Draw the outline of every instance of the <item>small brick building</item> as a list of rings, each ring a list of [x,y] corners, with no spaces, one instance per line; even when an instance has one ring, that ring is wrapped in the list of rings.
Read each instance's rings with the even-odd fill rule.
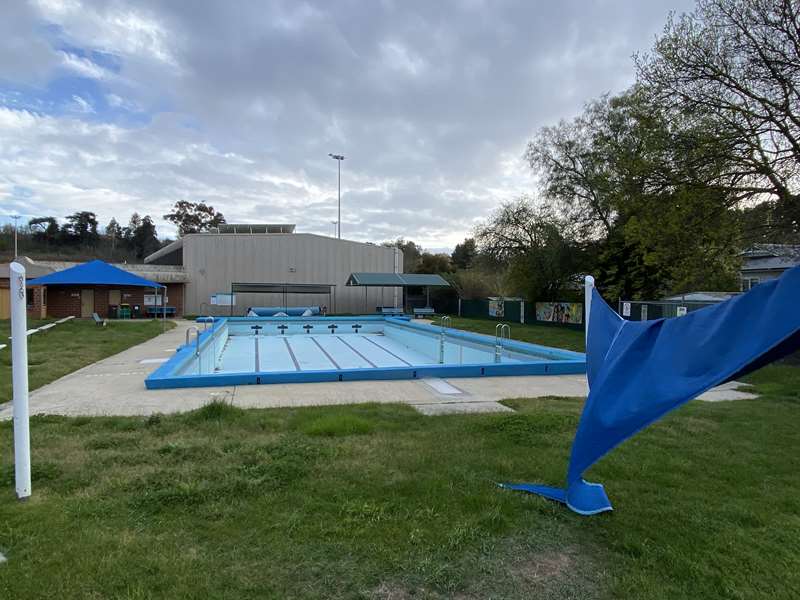
[[[148,317],[148,308],[151,314],[162,301],[161,296],[165,294],[168,316],[183,316],[185,278],[182,273],[167,267],[146,268],[142,265],[123,265],[115,266],[99,261],[88,263],[68,263],[48,261],[33,261],[21,256],[18,260],[26,267],[28,312],[29,318],[62,317],[71,316],[87,318],[95,313],[104,318],[115,317],[119,305],[129,305],[133,311],[137,306],[140,317]],[[0,265],[0,319],[8,317],[10,283],[6,265]],[[46,277],[51,282],[44,285],[35,285],[36,279]],[[97,276],[100,271],[105,279]]]
[[[151,288],[114,285],[97,285],[87,286],[57,285],[55,286],[46,286],[44,296],[46,315],[58,318],[73,315],[77,317],[89,317],[94,311],[102,318],[115,317],[114,310],[122,304],[138,307],[140,316],[147,316],[147,307],[155,305],[156,292]],[[166,284],[167,307],[175,307],[175,315],[180,316],[183,312],[183,284]],[[158,295],[162,294],[162,290],[158,290]]]

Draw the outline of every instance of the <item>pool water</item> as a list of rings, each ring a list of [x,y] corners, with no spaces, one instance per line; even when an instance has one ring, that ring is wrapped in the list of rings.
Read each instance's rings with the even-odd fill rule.
[[[586,372],[584,354],[490,337],[432,325],[415,323],[398,317],[364,316],[339,318],[323,317],[288,317],[219,318],[195,340],[181,347],[171,359],[145,380],[147,389],[215,385],[231,385],[290,382],[409,378],[580,373]]]

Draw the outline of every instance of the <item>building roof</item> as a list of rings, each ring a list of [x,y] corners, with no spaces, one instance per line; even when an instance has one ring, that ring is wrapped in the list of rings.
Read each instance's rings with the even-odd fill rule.
[[[118,268],[143,278],[164,284],[171,283],[185,283],[189,281],[188,275],[183,267],[178,265],[167,265],[131,263],[110,263]],[[82,262],[54,260],[38,260],[34,263],[37,267],[36,271],[27,270],[29,277],[40,277],[56,271],[62,271],[85,263]],[[0,265],[0,278],[7,276],[7,265]],[[5,266],[6,275],[2,275]]]
[[[701,302],[705,303],[722,302],[740,294],[742,292],[718,292],[714,291],[710,292],[704,291],[696,291],[670,296],[663,298],[664,301],[681,302]]]
[[[756,271],[783,271],[800,264],[800,246],[793,245],[771,244],[759,244],[750,248],[741,254],[744,260],[741,270],[744,273]]]
[[[162,257],[182,249],[184,244],[183,238],[174,241],[144,258],[144,263],[150,263]]]
[[[169,244],[144,258],[144,263],[149,265],[155,263],[161,264],[171,260],[170,265],[177,266],[182,265],[182,252],[186,240],[191,239],[193,243],[213,242],[223,237],[229,240],[239,240],[246,239],[252,234],[246,233],[202,232],[187,235]],[[301,242],[305,240],[314,239],[324,240],[334,244],[345,244],[382,250],[388,252],[396,252],[402,255],[402,250],[395,247],[387,247],[368,242],[363,242],[310,233],[295,233],[291,235],[276,235],[253,232],[251,239],[268,240],[274,241],[279,240],[286,243]],[[289,227],[287,224],[282,227]]]
[[[100,260],[95,260],[90,262],[77,265],[73,267],[27,281],[28,285],[105,285],[143,287],[155,288],[164,286],[159,283],[153,282],[113,266]]]
[[[352,273],[345,284],[349,286],[395,287],[414,287],[418,286],[433,287],[448,287],[451,285],[443,278],[437,274],[415,274],[393,273],[364,272],[360,273]]]
[[[247,223],[241,224],[230,224],[226,223],[220,225],[210,233],[231,234],[289,234],[294,233],[296,224],[251,224]]]
[[[54,271],[54,269],[44,264],[35,261],[25,256],[20,256],[14,261],[20,264],[26,269],[26,279],[40,277],[48,274]],[[10,272],[9,267],[10,263],[6,263],[4,264],[0,264],[0,278],[10,278]]]

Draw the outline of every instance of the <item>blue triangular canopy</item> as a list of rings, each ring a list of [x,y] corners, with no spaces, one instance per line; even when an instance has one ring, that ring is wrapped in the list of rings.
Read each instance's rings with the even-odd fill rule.
[[[786,272],[778,279],[756,286],[748,292],[720,304],[695,311],[684,317],[636,322],[623,320],[605,303],[596,290],[592,291],[587,347],[587,373],[590,389],[574,440],[564,489],[536,484],[504,484],[509,488],[535,493],[563,503],[579,514],[593,514],[612,509],[602,485],[584,481],[584,472],[615,447],[665,415],[711,388],[739,377],[800,349],[800,311],[797,303],[800,296],[800,266]]]
[[[77,265],[73,267],[27,281],[27,285],[101,285],[163,288],[163,285],[143,278],[99,260],[89,262]]]

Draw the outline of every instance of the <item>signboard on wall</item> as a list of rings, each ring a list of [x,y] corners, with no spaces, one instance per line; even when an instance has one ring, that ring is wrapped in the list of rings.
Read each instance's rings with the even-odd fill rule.
[[[160,306],[163,298],[164,302],[168,304],[168,297],[162,297],[161,295],[151,294],[144,294],[144,306]]]
[[[583,320],[583,307],[582,303],[561,302],[537,302],[535,306],[536,310],[536,320],[539,321],[568,324],[582,324]]]
[[[493,299],[490,298],[489,303],[489,316],[499,318],[504,318],[504,300],[499,298]]]
[[[210,305],[229,306],[236,306],[236,299],[235,294],[225,293],[219,293],[211,295],[210,300]]]
[[[687,307],[685,306],[678,306],[677,309],[677,316],[679,317],[686,316],[687,312]]]
[[[625,317],[630,317],[631,315],[631,303],[629,302],[623,302],[622,307],[622,316]]]

